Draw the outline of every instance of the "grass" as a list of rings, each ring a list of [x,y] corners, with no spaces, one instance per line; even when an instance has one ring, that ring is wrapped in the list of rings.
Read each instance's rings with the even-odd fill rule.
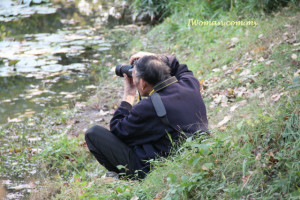
[[[34,122],[34,128],[26,129],[20,125],[13,125],[0,130],[0,139],[9,132],[14,133],[19,140],[26,140],[25,136],[30,133],[34,137],[38,135],[43,139],[32,146],[25,142],[20,146],[10,146],[0,148],[10,149],[43,148],[42,153],[34,154],[28,150],[9,154],[10,159],[1,153],[1,162],[20,163],[24,166],[28,161],[21,161],[31,156],[32,163],[38,163],[42,168],[43,183],[39,189],[31,194],[31,199],[174,199],[298,199],[300,192],[300,169],[299,106],[300,96],[298,87],[291,87],[299,83],[299,51],[295,51],[300,40],[293,41],[294,34],[299,39],[299,11],[291,8],[285,9],[273,15],[255,19],[259,25],[255,27],[230,26],[226,27],[204,26],[187,27],[187,20],[192,17],[197,18],[196,5],[187,5],[187,9],[192,11],[188,14],[181,12],[172,15],[145,35],[140,35],[140,39],[133,39],[128,47],[130,53],[124,53],[121,57],[129,57],[132,52],[147,51],[168,54],[175,54],[181,63],[186,63],[200,81],[202,94],[207,107],[212,136],[200,136],[193,139],[189,137],[174,156],[163,160],[153,161],[154,169],[143,181],[110,181],[99,178],[106,172],[89,153],[84,144],[84,136],[74,137],[67,136],[67,127],[52,125],[65,124],[72,115],[72,111],[53,113],[46,118],[32,119],[28,123]],[[240,19],[235,13],[221,12],[216,19],[222,21]],[[119,85],[120,81],[107,78],[109,82]],[[219,124],[226,116],[230,119],[227,123]],[[232,38],[237,38],[238,42],[232,48]],[[0,166],[2,172],[7,169],[6,164]],[[295,61],[290,57],[295,53],[298,57]],[[109,36],[114,40],[114,35]]]

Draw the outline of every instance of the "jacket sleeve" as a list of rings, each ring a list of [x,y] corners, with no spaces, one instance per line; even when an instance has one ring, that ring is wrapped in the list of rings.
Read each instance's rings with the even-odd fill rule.
[[[171,76],[177,76],[175,77],[179,80],[182,75],[185,74],[193,75],[193,73],[188,69],[187,65],[183,64],[179,64],[179,63],[176,57],[174,56],[165,56],[167,64],[170,66],[171,70]]]
[[[175,76],[179,81],[181,80],[187,82],[189,82],[190,87],[194,87],[198,89],[200,89],[200,85],[198,79],[197,79],[193,76],[193,72],[189,70],[186,64],[180,64],[175,56],[165,56],[167,62],[171,69],[171,76]]]

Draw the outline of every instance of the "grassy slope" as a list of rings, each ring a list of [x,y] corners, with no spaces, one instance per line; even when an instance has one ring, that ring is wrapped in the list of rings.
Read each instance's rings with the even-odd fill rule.
[[[159,191],[169,199],[187,199],[218,198],[222,199],[251,198],[263,198],[271,199],[283,197],[288,198],[299,195],[299,156],[299,90],[288,89],[294,79],[299,80],[299,51],[293,49],[299,49],[299,39],[300,33],[297,29],[300,25],[300,15],[295,11],[285,9],[275,16],[259,19],[253,19],[260,24],[256,27],[187,27],[188,18],[181,15],[174,15],[169,18],[161,25],[148,34],[149,41],[147,46],[140,44],[140,50],[145,50],[164,53],[174,53],[182,63],[185,62],[195,73],[203,87],[203,94],[207,107],[213,137],[207,140],[200,147],[198,140],[187,144],[188,148],[179,156],[167,162],[166,166],[158,169],[146,179],[141,188],[153,197]],[[236,20],[237,16],[222,16],[220,20]],[[239,39],[234,48],[228,49],[234,37]],[[224,118],[231,119],[224,125],[219,124]],[[297,62],[291,58],[292,53],[298,55]],[[231,111],[236,107],[236,111]]]
[[[112,181],[100,179],[98,175],[103,173],[103,169],[94,161],[88,162],[89,157],[82,154],[85,150],[79,144],[84,138],[68,139],[64,136],[58,138],[61,143],[52,145],[57,151],[44,151],[42,155],[46,165],[61,169],[56,180],[52,180],[47,193],[43,195],[48,198],[54,194],[53,199],[130,199],[136,196],[140,199],[164,198],[169,199],[263,199],[296,198],[299,193],[300,182],[299,149],[299,90],[289,88],[293,83],[299,67],[299,49],[299,36],[300,17],[299,12],[289,9],[285,9],[275,16],[255,19],[260,24],[256,27],[216,27],[212,26],[202,27],[187,27],[187,20],[191,17],[181,13],[173,15],[146,35],[131,43],[132,53],[141,50],[170,54],[175,53],[181,63],[186,63],[199,79],[202,86],[202,91],[207,107],[212,135],[208,137],[202,136],[194,140],[189,139],[180,150],[181,153],[167,160],[156,163],[156,169],[142,182]],[[238,19],[234,14],[224,13],[220,20]],[[231,38],[238,38],[235,47],[228,49],[232,42]],[[70,157],[75,158],[78,162],[69,162],[73,159],[66,159],[65,149]],[[42,198],[41,193],[32,195],[32,199]],[[229,119],[224,125],[219,124],[224,118]],[[296,61],[291,58],[292,54],[298,55]],[[73,179],[63,178],[72,173]],[[57,188],[61,193],[55,194]],[[60,163],[60,159],[64,159],[64,163]]]

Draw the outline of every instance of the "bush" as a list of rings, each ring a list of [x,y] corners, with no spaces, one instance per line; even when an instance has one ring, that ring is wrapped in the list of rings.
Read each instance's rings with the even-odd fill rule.
[[[170,14],[170,5],[168,0],[134,0],[133,3],[133,5],[136,11],[135,12],[135,17],[133,17],[137,20],[148,21],[150,20],[152,22],[157,21],[161,21],[162,19]]]
[[[146,21],[144,20],[158,21],[162,21],[162,19],[175,12],[184,12],[188,15],[193,15],[193,17],[199,16],[205,19],[209,19],[213,16],[216,16],[219,12],[224,11],[235,11],[242,15],[255,15],[259,14],[270,13],[276,10],[289,4],[293,4],[295,5],[300,2],[297,0],[192,0],[188,2],[181,0],[133,0],[133,5],[136,12],[136,19]]]

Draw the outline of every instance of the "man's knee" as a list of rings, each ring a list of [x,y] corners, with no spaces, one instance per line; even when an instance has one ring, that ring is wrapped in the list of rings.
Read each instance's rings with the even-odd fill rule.
[[[98,137],[102,135],[103,133],[108,131],[108,130],[98,125],[94,125],[94,126],[87,130],[85,134],[85,140],[90,139],[96,136],[97,135]]]

